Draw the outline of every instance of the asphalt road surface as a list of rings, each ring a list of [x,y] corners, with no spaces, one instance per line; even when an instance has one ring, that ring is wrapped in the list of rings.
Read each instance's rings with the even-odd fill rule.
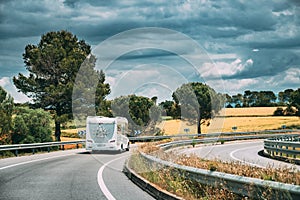
[[[252,140],[250,141],[240,141],[226,142],[222,146],[221,144],[213,145],[214,144],[199,145],[194,148],[178,148],[175,150],[179,153],[191,154],[195,154],[201,158],[212,159],[210,160],[216,159],[226,161],[237,161],[246,164],[261,167],[263,168],[268,167],[273,167],[277,168],[282,167],[288,167],[288,168],[292,167],[300,171],[300,166],[291,164],[260,156],[258,153],[259,151],[263,150],[263,140]]]
[[[82,149],[77,150],[72,150],[56,152],[14,158],[0,159],[0,200],[13,199],[39,200],[60,199],[110,199],[108,200],[117,199],[127,200],[138,199],[155,199],[143,191],[129,180],[122,172],[123,166],[126,159],[130,154],[128,151],[120,154],[114,154],[104,153],[92,154]]]

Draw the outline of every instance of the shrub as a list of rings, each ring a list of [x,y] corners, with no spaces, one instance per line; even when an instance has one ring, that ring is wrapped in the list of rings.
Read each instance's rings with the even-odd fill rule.
[[[296,111],[297,112],[295,108],[291,106],[289,106],[284,110],[284,114],[287,116],[292,116],[296,115]]]
[[[49,113],[41,109],[18,108],[17,113],[13,121],[14,127],[13,125],[12,138],[12,143],[16,144],[21,143],[35,143],[48,142],[52,141],[51,132],[51,127],[50,125],[51,117]]]
[[[279,107],[274,111],[274,114],[272,115],[277,116],[283,116],[284,115],[284,111],[283,108]]]
[[[208,166],[210,171],[216,171],[217,169],[217,168],[214,164],[210,163],[209,166]]]

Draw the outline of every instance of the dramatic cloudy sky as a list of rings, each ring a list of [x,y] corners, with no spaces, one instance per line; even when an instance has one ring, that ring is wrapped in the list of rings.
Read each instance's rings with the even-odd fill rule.
[[[85,0],[30,0],[26,1],[12,0],[0,0],[0,85],[10,92],[17,102],[23,102],[27,100],[25,96],[17,92],[12,83],[12,77],[19,73],[28,74],[23,64],[22,55],[27,44],[37,44],[42,34],[51,31],[67,30],[71,32],[92,45],[94,54],[98,57],[98,68],[104,69],[107,82],[111,83],[112,93],[109,98],[131,93],[148,96],[158,96],[159,100],[170,99],[171,92],[183,83],[190,81],[204,81],[220,92],[225,92],[230,94],[243,93],[245,89],[256,90],[272,90],[276,92],[289,88],[295,89],[300,87],[300,1],[266,1],[222,0],[218,1],[198,0],[179,0],[171,1],[161,0],[153,1],[127,0],[121,1]]]

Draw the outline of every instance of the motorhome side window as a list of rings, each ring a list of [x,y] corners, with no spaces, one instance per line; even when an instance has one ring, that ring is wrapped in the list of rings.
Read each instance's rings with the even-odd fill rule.
[[[128,132],[128,124],[125,124],[125,133],[127,136]]]
[[[122,124],[121,128],[122,130],[122,135],[125,135],[125,124]]]
[[[118,134],[122,134],[122,129],[121,124],[118,124],[117,127]]]
[[[126,125],[122,123],[123,124],[118,124],[117,128],[118,130],[118,134],[126,135]]]

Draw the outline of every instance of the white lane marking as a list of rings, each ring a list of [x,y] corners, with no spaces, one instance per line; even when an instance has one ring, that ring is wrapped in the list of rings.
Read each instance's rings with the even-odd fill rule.
[[[217,145],[205,144],[206,145],[196,147],[196,148],[179,150],[178,152],[181,153],[193,153],[198,150],[204,150],[208,148],[210,148],[209,152],[204,156],[201,157],[204,157],[210,153],[215,149],[219,148],[223,148],[226,144],[226,148],[228,146],[236,146],[238,144],[246,144],[244,145],[250,144],[254,144],[263,145],[262,141],[256,141],[252,142],[246,141],[238,141],[240,142],[233,141],[233,143],[228,142],[225,144],[221,145]],[[181,147],[178,147],[173,149],[177,150],[175,149],[179,148],[183,148]],[[249,148],[248,146],[247,148]]]
[[[74,153],[70,153],[72,154],[61,155],[55,156],[44,158],[32,160],[23,162],[10,165],[2,167],[0,169],[1,170],[17,166],[26,164],[31,163],[32,163],[45,160],[56,158],[68,156],[76,154]]]
[[[104,164],[98,171],[97,178],[98,184],[101,190],[108,200],[115,200],[115,199],[106,186],[104,182],[103,177],[102,175],[105,168],[107,166],[111,163],[115,161],[128,156],[127,154],[126,156],[122,156],[114,159]]]
[[[246,160],[242,160],[234,156],[234,152],[235,153],[242,150],[249,149],[256,147],[261,147],[261,145],[257,145],[259,146],[254,146],[243,148],[237,149],[231,152],[230,155],[231,158],[240,162],[248,164],[252,166],[254,166],[262,168],[266,168],[266,167],[261,165],[245,161]]]

